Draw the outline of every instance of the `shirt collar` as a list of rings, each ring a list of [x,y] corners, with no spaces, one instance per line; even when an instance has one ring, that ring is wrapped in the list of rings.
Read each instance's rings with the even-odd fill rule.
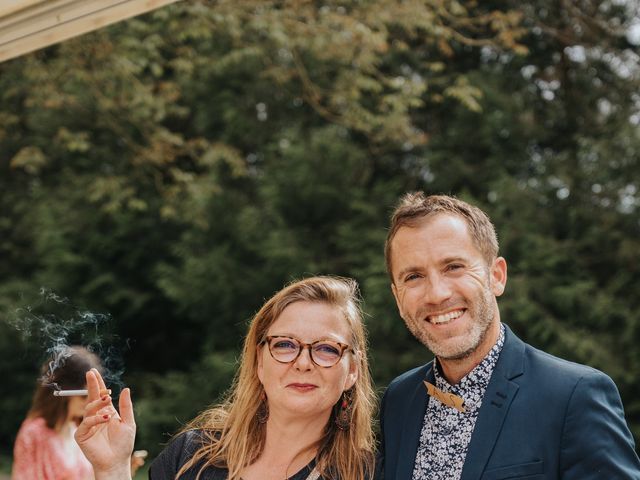
[[[478,365],[455,385],[450,385],[440,372],[440,368],[437,361],[434,361],[434,372],[436,387],[444,391],[454,393],[464,398],[466,404],[472,398],[477,397],[474,393],[484,393],[488,385],[499,356],[504,345],[505,333],[505,326],[501,323],[499,338],[489,352]]]

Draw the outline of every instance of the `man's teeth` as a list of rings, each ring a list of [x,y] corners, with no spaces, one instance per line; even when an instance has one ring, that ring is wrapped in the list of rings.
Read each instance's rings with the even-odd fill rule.
[[[427,317],[432,324],[440,324],[445,323],[460,317],[465,312],[462,310],[458,310],[439,315]]]

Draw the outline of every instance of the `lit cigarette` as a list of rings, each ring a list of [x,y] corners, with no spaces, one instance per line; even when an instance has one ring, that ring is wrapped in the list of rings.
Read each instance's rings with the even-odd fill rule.
[[[62,390],[54,391],[52,395],[62,397],[77,396],[87,396],[88,394],[88,390],[84,389],[85,390]]]
[[[88,396],[88,389],[81,389],[79,390],[55,390],[53,393],[54,396],[62,397],[81,396]],[[105,394],[111,394],[111,389],[103,390],[99,391],[101,395]]]

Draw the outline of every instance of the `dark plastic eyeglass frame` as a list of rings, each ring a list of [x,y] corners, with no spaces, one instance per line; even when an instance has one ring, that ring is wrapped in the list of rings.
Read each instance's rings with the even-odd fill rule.
[[[283,335],[273,335],[265,337],[261,344],[266,343],[270,354],[275,361],[282,364],[294,363],[299,357],[302,352],[305,348],[309,350],[309,356],[312,362],[317,366],[321,368],[331,368],[339,363],[343,357],[345,352],[348,351],[353,353],[354,349],[350,345],[332,340],[320,340],[310,343],[305,343],[294,337]],[[271,351],[271,340],[275,338],[280,338],[293,340],[299,344],[298,352],[292,360],[288,361],[282,361],[277,359]],[[314,358],[312,346],[321,343],[328,343],[337,344],[340,348],[340,354],[335,363],[331,365],[319,365]]]

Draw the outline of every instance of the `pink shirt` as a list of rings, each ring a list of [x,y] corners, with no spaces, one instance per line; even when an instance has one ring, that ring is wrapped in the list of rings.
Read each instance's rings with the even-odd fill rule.
[[[43,418],[39,417],[24,420],[18,433],[14,447],[14,458],[12,468],[12,480],[88,480],[93,478],[93,471],[90,464],[74,440],[67,441],[57,432],[47,427]]]

